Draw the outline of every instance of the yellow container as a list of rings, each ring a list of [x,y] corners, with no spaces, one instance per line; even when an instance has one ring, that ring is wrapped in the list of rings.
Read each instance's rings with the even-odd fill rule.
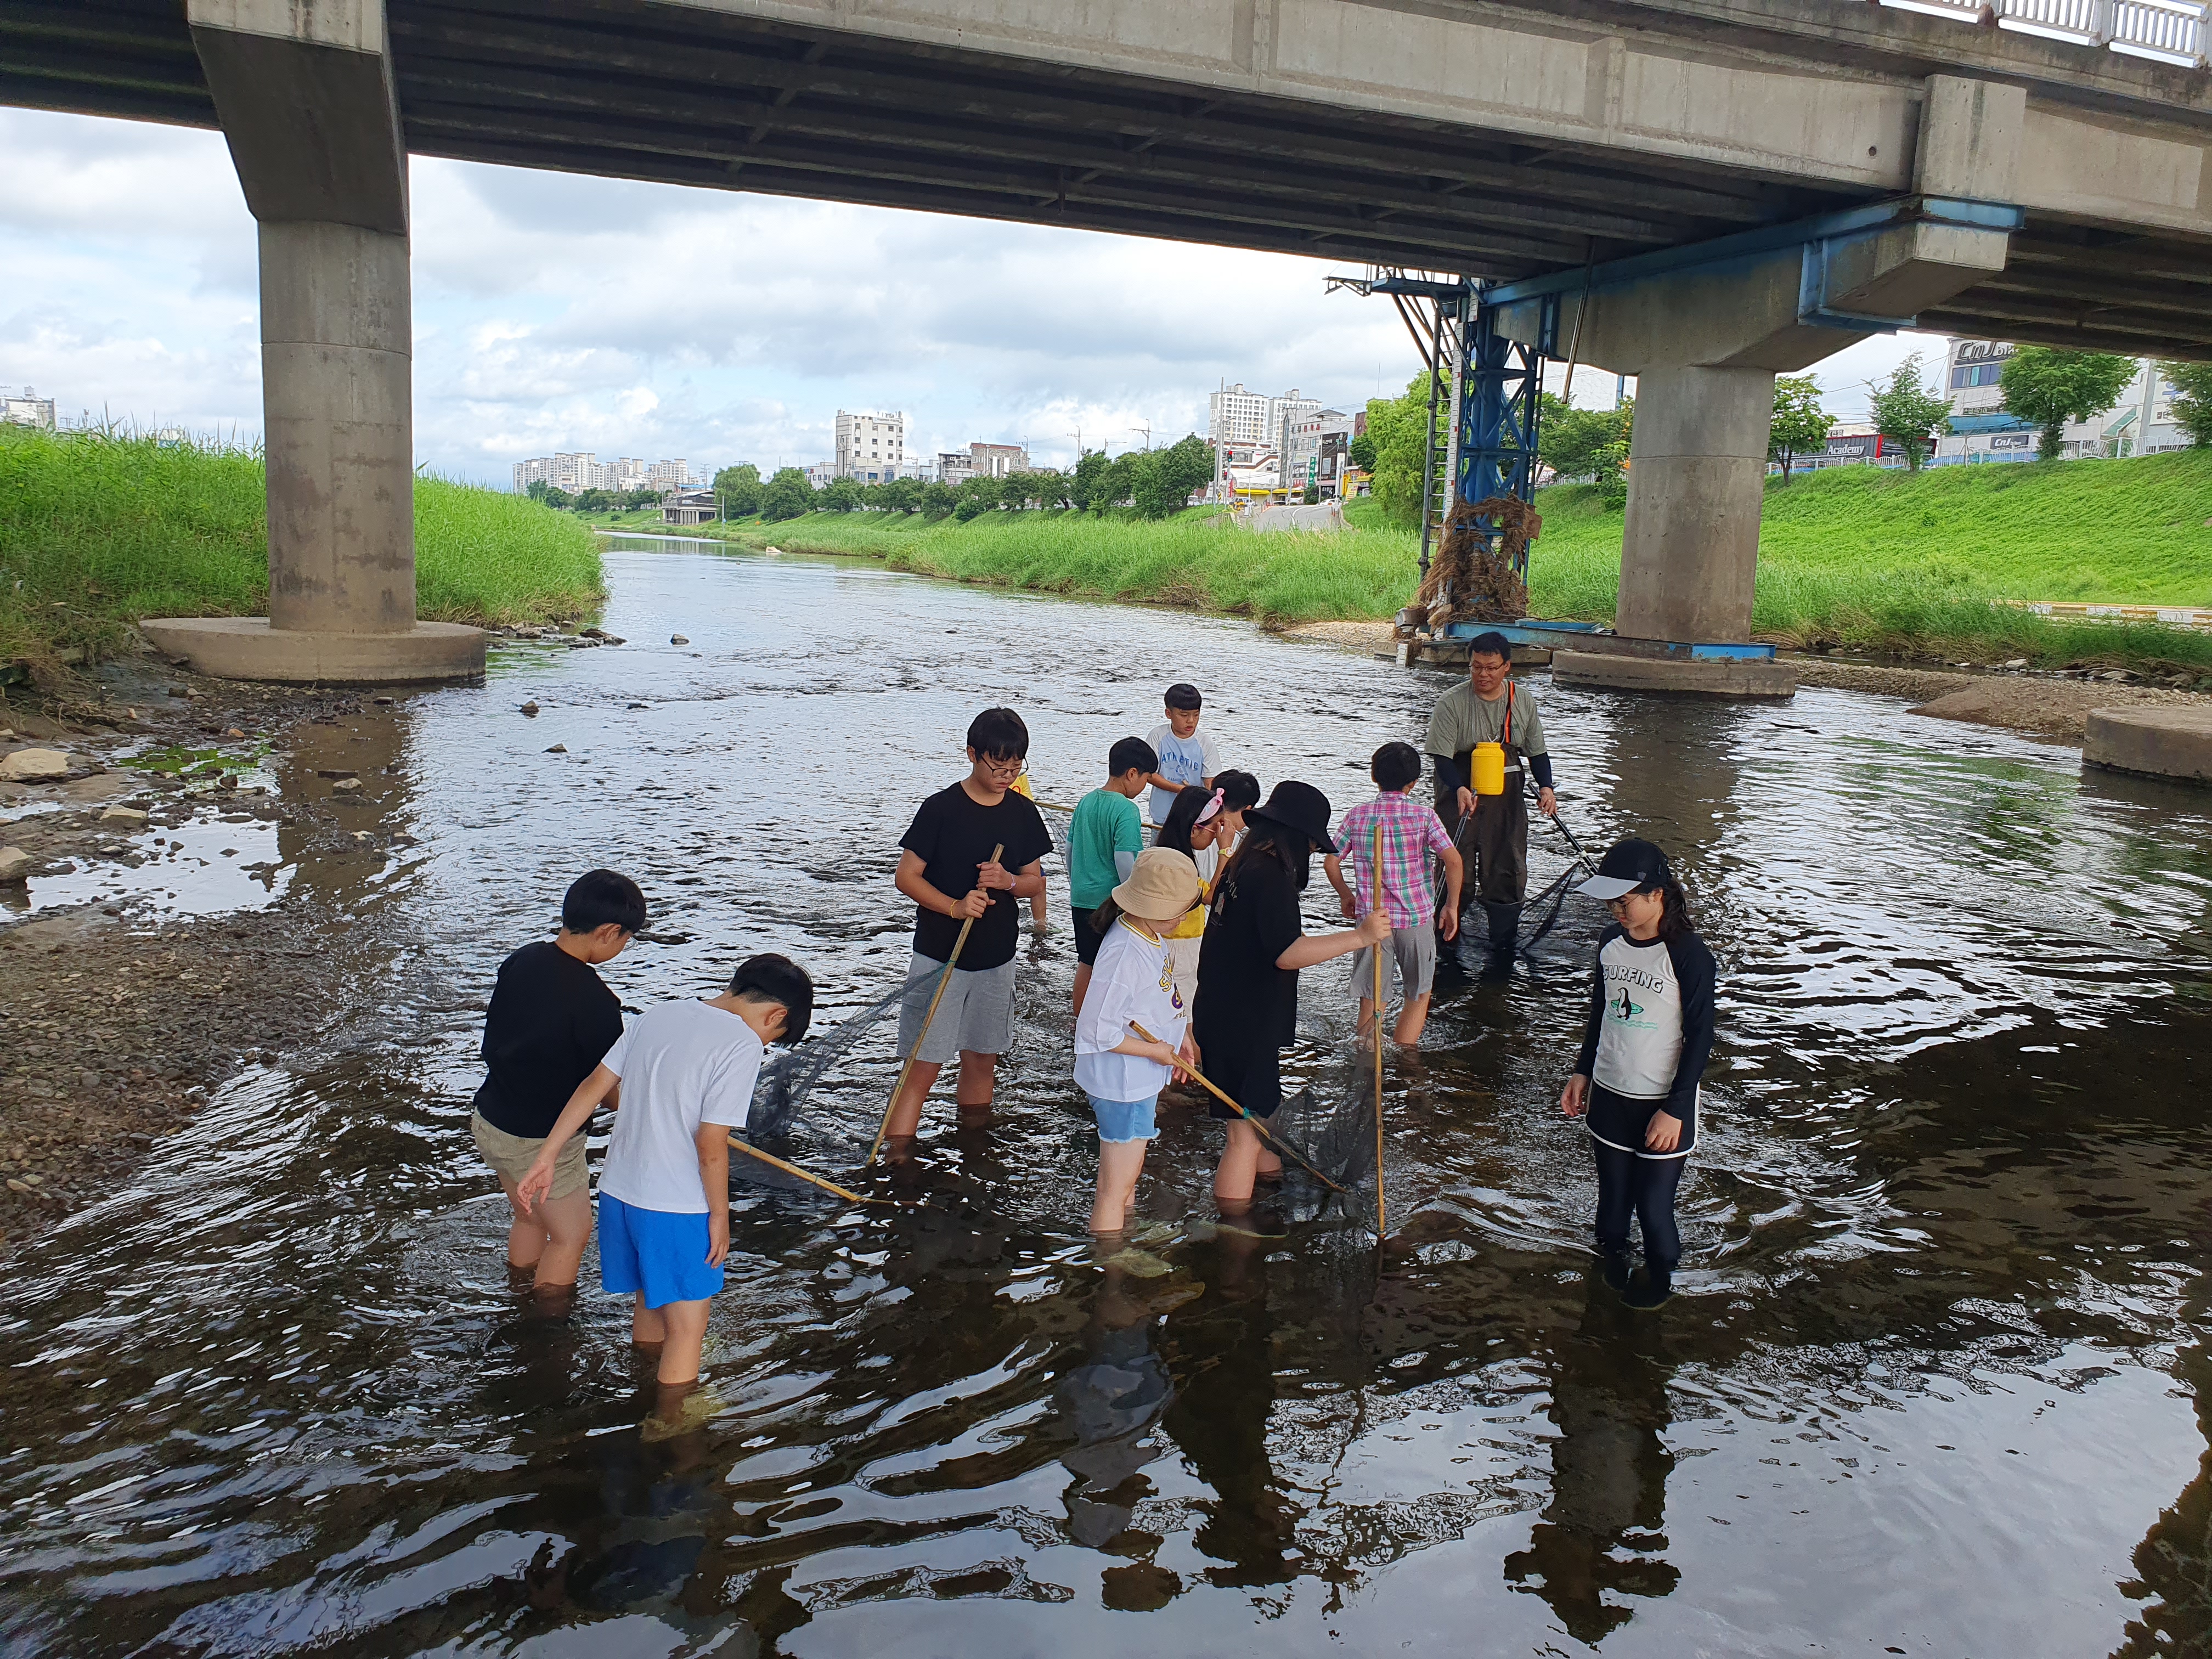
[[[1478,796],[1499,796],[1504,793],[1504,756],[1502,743],[1491,742],[1476,744],[1471,755],[1472,788]]]

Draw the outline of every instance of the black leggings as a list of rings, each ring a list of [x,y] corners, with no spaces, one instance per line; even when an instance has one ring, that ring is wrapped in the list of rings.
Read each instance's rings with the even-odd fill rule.
[[[1647,1262],[1655,1268],[1671,1269],[1678,1263],[1682,1250],[1674,1211],[1675,1194],[1687,1158],[1646,1158],[1594,1139],[1591,1143],[1599,1180],[1599,1194],[1595,1230],[1601,1250],[1626,1252],[1632,1212],[1640,1220]]]

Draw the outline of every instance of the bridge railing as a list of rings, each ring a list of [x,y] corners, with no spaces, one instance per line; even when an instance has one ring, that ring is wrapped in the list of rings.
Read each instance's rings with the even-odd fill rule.
[[[2205,67],[2212,44],[2212,6],[2207,0],[1882,0],[1882,3],[1972,23],[1995,22],[1998,27],[2191,67]]]

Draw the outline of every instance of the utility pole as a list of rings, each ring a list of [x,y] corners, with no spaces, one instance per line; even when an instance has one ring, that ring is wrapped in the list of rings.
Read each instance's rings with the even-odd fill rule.
[[[1146,450],[1150,451],[1152,438],[1152,428],[1149,424],[1133,425],[1129,430],[1143,433]]]

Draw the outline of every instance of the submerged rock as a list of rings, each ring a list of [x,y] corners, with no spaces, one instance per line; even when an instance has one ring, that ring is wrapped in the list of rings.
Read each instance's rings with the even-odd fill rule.
[[[568,752],[564,744],[556,744],[546,749],[544,752],[550,754],[565,754]]]
[[[679,634],[671,635],[670,644],[676,646],[684,646],[690,643],[689,637]]]
[[[533,700],[520,705],[520,712],[526,717],[534,717],[540,712],[539,706]]]

